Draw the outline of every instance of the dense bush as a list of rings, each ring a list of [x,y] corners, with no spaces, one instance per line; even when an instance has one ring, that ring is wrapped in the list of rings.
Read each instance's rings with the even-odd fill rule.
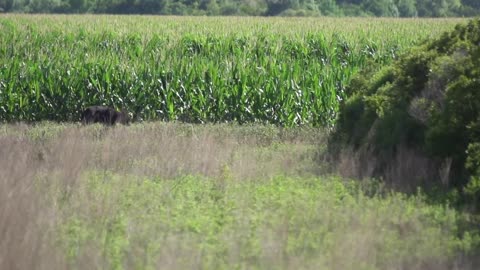
[[[390,66],[379,68],[372,67],[364,71],[351,81],[348,91],[350,98],[341,105],[339,121],[330,147],[349,144],[356,150],[367,151],[378,160],[374,171],[376,176],[385,176],[387,166],[403,148],[412,149],[428,158],[434,166],[427,182],[437,184],[442,177],[440,171],[446,167],[447,176],[443,184],[447,186],[465,187],[465,193],[475,193],[475,183],[466,184],[480,175],[480,42],[480,19],[470,21],[467,25],[458,25],[454,31],[443,34],[440,38],[426,43],[412,50]]]

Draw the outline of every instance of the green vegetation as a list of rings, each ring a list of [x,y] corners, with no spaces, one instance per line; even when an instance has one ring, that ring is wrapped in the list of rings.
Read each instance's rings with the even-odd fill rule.
[[[418,17],[474,16],[480,14],[480,6],[477,0],[308,0],[215,0],[114,0],[11,0],[0,0],[0,11],[13,12],[40,13],[93,13],[136,14],[189,15],[245,15],[256,16],[260,15],[267,16],[374,16],[397,17]]]
[[[425,265],[432,268],[449,269],[458,258],[459,253],[469,254],[473,250],[472,244],[479,244],[480,236],[458,230],[458,224],[462,219],[458,212],[444,205],[427,205],[421,194],[411,197],[395,193],[384,196],[366,196],[358,182],[344,181],[338,178],[297,178],[275,177],[270,179],[233,181],[226,176],[214,179],[190,176],[174,179],[143,179],[130,176],[121,176],[106,172],[92,172],[82,177],[82,189],[59,203],[63,219],[58,232],[60,240],[71,264],[78,265],[85,259],[81,256],[88,248],[97,247],[98,256],[103,258],[107,269],[155,269],[171,263],[180,269],[201,267],[207,269],[256,268],[264,269],[297,267],[311,269],[392,269],[400,266],[410,269],[418,269],[415,265]]]
[[[120,16],[26,16],[8,15],[0,17],[0,214],[0,269],[328,269],[479,269],[480,247],[479,213],[480,179],[479,103],[480,20],[453,27],[464,20],[333,19],[195,18]],[[166,120],[113,127],[72,123],[35,122],[39,120],[78,121],[83,107],[96,104],[122,107],[133,113],[136,120]]]
[[[387,63],[413,44],[452,28],[461,19],[439,20],[357,19],[293,19],[187,18],[157,17],[77,16],[1,16],[0,24],[0,121],[36,121],[40,120],[79,121],[80,110],[89,105],[103,104],[124,108],[135,114],[135,118],[147,120],[179,120],[196,123],[213,122],[258,122],[289,126],[304,124],[316,126],[332,126],[337,115],[339,101],[346,97],[344,91],[353,74],[370,62]]]
[[[471,181],[462,193],[476,203],[480,195],[478,184],[480,158],[479,154],[480,132],[480,98],[479,94],[480,84],[478,79],[480,72],[480,20],[476,19],[467,24],[457,26],[455,30],[444,34],[440,37],[417,47],[394,63],[377,71],[375,68],[366,70],[353,80],[348,91],[349,98],[342,107],[338,124],[337,133],[334,137],[344,147],[344,143],[352,145],[356,150],[363,149],[382,160],[377,166],[377,175],[382,175],[402,148],[414,149],[417,154],[427,157],[430,161],[430,171],[422,181],[439,183],[443,179],[443,185],[461,187]]]
[[[475,216],[455,209],[444,203],[430,203],[422,191],[410,196],[386,190],[380,182],[372,180],[359,181],[332,176],[322,176],[314,159],[324,148],[324,144],[317,145],[325,136],[321,130],[308,128],[287,129],[270,126],[192,125],[156,122],[111,128],[96,125],[84,127],[74,124],[0,125],[0,180],[0,250],[4,251],[0,263],[1,269],[131,269],[183,269],[187,268],[218,269],[284,269],[288,268],[311,269],[474,269],[480,243],[479,231],[474,222]]]

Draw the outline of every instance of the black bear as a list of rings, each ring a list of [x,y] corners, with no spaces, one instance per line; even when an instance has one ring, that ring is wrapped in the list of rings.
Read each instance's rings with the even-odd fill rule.
[[[82,124],[101,123],[107,125],[114,125],[118,123],[123,124],[129,124],[130,118],[127,112],[123,110],[121,111],[117,111],[111,107],[105,106],[90,106],[83,111],[81,118]]]

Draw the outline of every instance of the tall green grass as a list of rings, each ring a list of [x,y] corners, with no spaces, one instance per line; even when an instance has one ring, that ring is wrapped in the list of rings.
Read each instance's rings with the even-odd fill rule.
[[[335,120],[339,101],[345,97],[344,89],[353,74],[372,61],[382,63],[390,61],[413,44],[451,28],[461,20],[337,19],[328,18],[308,19],[219,18],[117,16],[30,16],[15,15],[0,17],[0,121],[35,121],[40,120],[77,121],[82,108],[89,105],[102,104],[126,108],[138,119],[180,120],[190,122],[262,122],[288,126],[303,124],[318,126],[331,126]]]

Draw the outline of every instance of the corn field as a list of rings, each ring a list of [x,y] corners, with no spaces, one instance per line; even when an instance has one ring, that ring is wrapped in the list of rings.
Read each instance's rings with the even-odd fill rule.
[[[103,104],[130,111],[136,120],[183,121],[197,123],[211,122],[268,123],[284,126],[304,125],[330,126],[334,124],[340,101],[345,98],[345,88],[354,74],[365,65],[387,63],[413,45],[452,28],[463,19],[437,19],[269,18],[232,18],[120,16],[1,15],[0,20],[0,122],[49,120],[58,121],[78,121],[81,110],[87,106]]]

